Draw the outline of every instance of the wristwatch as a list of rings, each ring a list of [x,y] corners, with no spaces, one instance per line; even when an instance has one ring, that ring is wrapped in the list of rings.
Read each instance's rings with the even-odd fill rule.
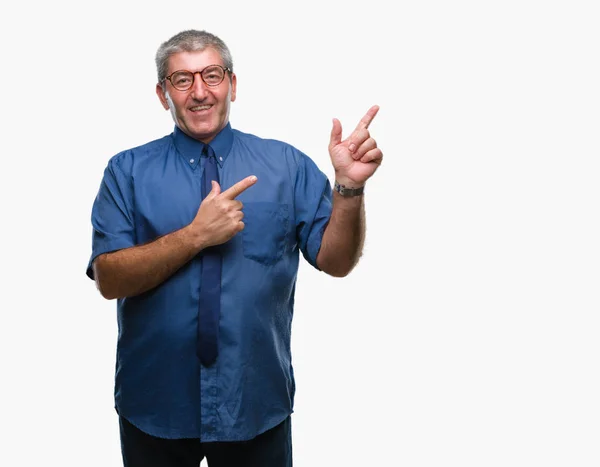
[[[341,196],[345,197],[349,197],[358,196],[364,193],[364,186],[357,188],[348,188],[343,185],[341,185],[336,181],[335,180],[334,186],[334,190],[338,192]]]

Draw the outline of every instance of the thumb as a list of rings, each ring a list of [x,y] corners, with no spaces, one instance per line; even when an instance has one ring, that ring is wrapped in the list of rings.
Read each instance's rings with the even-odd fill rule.
[[[214,180],[211,181],[212,186],[211,190],[209,194],[211,194],[214,196],[219,195],[221,192],[221,188],[218,182]]]
[[[342,142],[342,127],[341,123],[337,118],[333,118],[333,125],[330,138],[330,142],[329,146],[330,148]]]

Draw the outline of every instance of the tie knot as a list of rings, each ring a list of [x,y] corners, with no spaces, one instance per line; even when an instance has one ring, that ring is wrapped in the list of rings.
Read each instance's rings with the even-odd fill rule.
[[[202,151],[202,155],[207,157],[210,158],[214,158],[216,157],[214,151],[210,145],[206,144],[205,144],[203,149]]]

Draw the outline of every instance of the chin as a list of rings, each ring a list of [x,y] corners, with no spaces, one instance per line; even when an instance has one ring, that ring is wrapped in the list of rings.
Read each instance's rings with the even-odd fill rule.
[[[212,125],[208,127],[204,125],[201,126],[197,125],[187,125],[178,125],[187,135],[193,138],[198,140],[207,138],[215,135],[216,133],[214,129],[216,127]]]

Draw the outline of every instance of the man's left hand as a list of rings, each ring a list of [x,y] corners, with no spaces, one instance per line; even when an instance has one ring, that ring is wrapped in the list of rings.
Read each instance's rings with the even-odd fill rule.
[[[329,146],[329,152],[335,172],[336,180],[341,184],[351,188],[364,186],[366,182],[374,173],[382,162],[383,154],[370,134],[368,128],[370,124],[379,110],[379,106],[373,105],[368,111],[351,134],[342,142],[342,129],[341,122],[334,117]]]

